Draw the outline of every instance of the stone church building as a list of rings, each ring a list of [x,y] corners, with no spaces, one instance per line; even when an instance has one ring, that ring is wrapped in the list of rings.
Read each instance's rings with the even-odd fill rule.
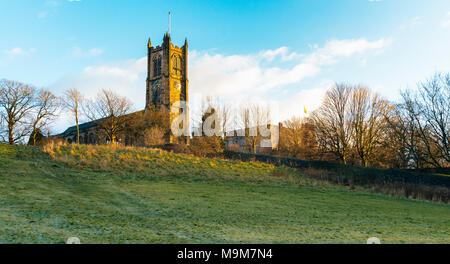
[[[188,103],[188,48],[187,39],[182,47],[175,46],[171,41],[170,34],[166,33],[164,36],[162,45],[153,47],[150,38],[147,45],[148,53],[146,88],[146,105],[144,110],[129,114],[131,115],[140,116],[151,109],[156,109],[169,113],[167,122],[165,122],[167,131],[169,131],[173,120],[182,112],[181,108],[178,113],[170,113],[171,107],[177,102],[183,101]],[[100,130],[98,129],[99,123],[103,120],[97,120],[86,123],[79,124],[80,136],[80,144],[100,144],[109,143],[100,134]],[[75,125],[57,136],[71,143],[75,143],[77,138],[77,129]],[[166,143],[174,143],[176,139],[171,133],[167,134]],[[122,135],[119,141],[124,144],[130,144],[127,140],[127,135]],[[183,124],[188,128],[189,124]]]

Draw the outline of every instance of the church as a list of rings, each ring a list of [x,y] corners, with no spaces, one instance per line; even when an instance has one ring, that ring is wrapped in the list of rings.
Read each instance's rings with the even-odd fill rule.
[[[188,103],[188,49],[187,38],[181,47],[172,44],[170,33],[165,33],[161,46],[153,46],[150,39],[148,40],[147,47],[148,52],[147,57],[146,101],[145,109],[141,111],[129,114],[138,118],[144,115],[151,110],[157,109],[160,111],[167,113],[167,119],[164,126],[166,131],[170,131],[170,127],[173,121],[183,110],[181,108],[178,113],[170,112],[172,107],[178,102],[184,102]],[[95,120],[83,124],[79,124],[80,144],[104,144],[109,142],[101,134],[98,128],[99,124],[102,120]],[[70,143],[76,143],[77,139],[77,126],[72,126],[58,136]],[[132,140],[132,136],[125,133],[119,137],[119,142],[126,145],[132,145],[136,140]],[[177,139],[172,133],[168,132],[165,136],[166,143],[175,143]],[[188,123],[183,125],[188,127]],[[188,111],[184,114],[188,115]],[[187,116],[186,120],[190,119]],[[190,139],[186,138],[187,142]]]

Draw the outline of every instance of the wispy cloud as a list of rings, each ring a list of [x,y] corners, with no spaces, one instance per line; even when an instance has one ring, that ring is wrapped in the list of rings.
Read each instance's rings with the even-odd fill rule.
[[[45,10],[42,10],[37,13],[37,17],[40,19],[43,19],[48,17],[56,13],[58,7],[62,6],[60,5],[62,4],[60,0],[47,0],[44,5],[43,8]]]
[[[33,53],[37,50],[34,48],[32,48],[28,50],[25,50],[20,47],[16,47],[9,50],[4,50],[4,54],[11,56],[18,56],[25,55],[31,53]]]
[[[295,59],[301,58],[303,55],[299,54],[295,52],[290,52],[288,47],[280,47],[280,48],[273,50],[265,50],[260,52],[259,55],[264,59],[270,62],[274,60],[275,58],[280,57],[281,57],[282,61],[291,61]]]
[[[422,20],[421,17],[417,16],[418,17],[414,17],[411,22],[413,25],[417,25],[422,24]]]
[[[442,26],[445,28],[450,28],[450,10],[446,15],[443,21],[442,22]]]
[[[36,48],[24,49],[20,47],[16,47],[9,49],[1,51],[0,52],[0,67],[7,67],[12,64],[21,61],[28,56],[33,53],[36,52]]]
[[[49,12],[43,11],[39,12],[38,12],[37,16],[39,19],[43,19],[47,17],[48,13]]]
[[[411,28],[418,25],[422,25],[423,23],[423,21],[421,17],[417,16],[413,18],[408,20],[399,26],[400,31],[401,30],[404,30],[408,28]]]
[[[142,102],[142,96],[145,91],[144,73],[146,72],[147,58],[143,56],[143,58],[97,66],[89,66],[84,68],[82,72],[74,75],[65,77],[53,85],[53,88],[60,90],[64,90],[68,88],[79,88],[86,96],[90,97],[96,95],[98,91],[103,88],[113,89],[120,93],[129,97],[136,103]]]
[[[305,61],[312,64],[319,65],[328,65],[337,63],[340,59],[351,56],[355,54],[361,54],[370,51],[377,50],[381,50],[389,45],[393,40],[389,38],[387,39],[383,38],[376,41],[369,41],[363,38],[359,39],[345,40],[332,40],[327,42],[323,48],[314,47],[315,50],[310,55],[306,57]]]
[[[4,53],[8,55],[13,55],[13,56],[17,55],[21,55],[25,54],[25,52],[22,48],[18,47],[14,48],[10,50],[5,50]]]
[[[102,55],[104,53],[104,49],[98,48],[92,48],[86,51],[79,47],[73,47],[72,54],[72,56],[77,58],[88,57],[94,57]]]

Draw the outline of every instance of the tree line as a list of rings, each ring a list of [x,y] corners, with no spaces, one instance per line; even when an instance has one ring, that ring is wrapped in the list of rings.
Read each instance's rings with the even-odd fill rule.
[[[279,131],[279,144],[275,150],[264,149],[269,154],[281,155],[311,160],[321,160],[365,166],[400,168],[436,168],[449,167],[450,161],[449,139],[450,131],[450,74],[436,74],[428,80],[419,83],[416,89],[401,91],[401,102],[390,102],[363,85],[337,83],[325,93],[321,106],[306,117],[293,117],[281,123]],[[12,144],[26,144],[25,140],[34,145],[37,141],[63,111],[68,112],[77,126],[76,143],[80,143],[80,119],[97,123],[99,133],[105,138],[105,142],[124,143],[122,139],[126,136],[128,145],[151,146],[162,145],[170,132],[168,124],[169,114],[155,107],[146,111],[132,113],[133,105],[128,98],[121,96],[110,90],[102,89],[94,99],[87,98],[77,89],[66,90],[60,98],[45,89],[38,89],[30,85],[3,79],[0,83],[0,142]],[[245,151],[256,153],[262,141],[270,139],[271,109],[266,106],[247,103],[234,108],[209,97],[205,99],[199,111],[190,116],[194,129],[189,150],[195,154],[212,154],[224,151],[226,139],[232,136],[239,136],[243,139]],[[233,144],[228,144],[228,149],[243,150]]]
[[[31,143],[35,143],[38,136],[38,132],[51,123],[56,118],[60,105],[60,99],[46,89],[36,89],[35,87],[14,81],[2,80],[0,83],[0,141],[12,144],[24,143],[24,141],[28,136]]]
[[[293,118],[283,123],[286,129],[281,130],[280,151],[288,155],[301,158],[337,161],[344,164],[357,164],[363,166],[369,166],[403,168],[441,168],[450,166],[449,146],[450,138],[450,74],[436,74],[427,81],[419,83],[417,89],[401,91],[401,102],[394,103],[387,101],[366,87],[361,85],[337,84],[326,92],[322,105],[306,118]]]
[[[0,142],[11,144],[26,144],[28,138],[28,144],[32,145],[36,145],[38,139],[44,137],[43,133],[46,129],[48,136],[50,133],[50,127],[63,112],[69,113],[76,125],[77,130],[76,137],[76,143],[80,143],[80,132],[79,125],[81,120],[93,122],[98,122],[99,129],[101,130],[109,142],[115,142],[117,138],[126,128],[125,124],[132,109],[133,105],[130,100],[125,97],[121,96],[110,90],[102,89],[94,99],[87,99],[78,89],[71,89],[64,91],[63,96],[57,96],[46,89],[40,89],[30,85],[15,81],[5,80],[0,80]]]

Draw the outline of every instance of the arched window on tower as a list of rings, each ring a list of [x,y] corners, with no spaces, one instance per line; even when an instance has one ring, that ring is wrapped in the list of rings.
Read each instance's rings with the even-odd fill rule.
[[[158,75],[161,75],[161,56],[158,56]]]
[[[177,55],[176,55],[172,57],[172,63],[173,73],[176,75],[181,75],[182,69],[181,57]]]
[[[161,56],[156,56],[158,57],[154,57],[153,62],[153,75],[154,77],[157,76],[161,75]]]

